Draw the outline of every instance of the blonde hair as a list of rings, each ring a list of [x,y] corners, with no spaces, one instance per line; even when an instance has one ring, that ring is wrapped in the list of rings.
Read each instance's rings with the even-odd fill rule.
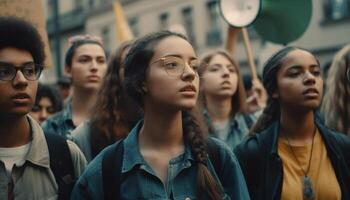
[[[350,43],[343,48],[337,52],[330,67],[326,84],[327,88],[322,105],[321,110],[324,114],[326,125],[340,132],[342,132],[350,136],[350,126],[349,122],[350,118],[350,86],[347,80],[346,74],[348,69],[350,68]]]

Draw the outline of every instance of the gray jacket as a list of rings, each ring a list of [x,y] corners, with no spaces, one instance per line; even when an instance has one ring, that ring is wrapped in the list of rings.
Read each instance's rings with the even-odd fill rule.
[[[50,200],[57,199],[58,187],[53,173],[50,168],[50,161],[48,148],[43,130],[37,122],[28,115],[28,120],[31,125],[32,131],[32,143],[26,157],[26,161],[24,165],[20,167],[13,166],[12,176],[14,183],[13,193],[16,200],[43,200],[41,199]],[[77,179],[83,172],[87,163],[82,153],[77,146],[77,145],[68,140],[68,144],[73,162],[75,178]],[[4,163],[0,161],[0,199],[8,199],[8,180]]]

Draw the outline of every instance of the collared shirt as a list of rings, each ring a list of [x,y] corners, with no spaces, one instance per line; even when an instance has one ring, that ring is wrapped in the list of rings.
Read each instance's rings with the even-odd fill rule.
[[[174,199],[172,200],[196,199],[197,164],[194,160],[190,146],[186,144],[184,153],[170,160],[168,166],[168,176],[165,184],[157,177],[153,169],[144,159],[140,152],[138,141],[139,130],[143,126],[141,121],[129,134],[124,141],[124,151],[121,175],[123,177],[123,181],[120,186],[121,199],[142,199],[163,200]],[[208,163],[208,168],[216,179],[220,186],[224,188],[225,194],[224,199],[249,199],[247,188],[239,165],[234,155],[223,142],[215,139],[211,139],[214,140],[215,146],[220,154],[223,177],[219,177],[226,183],[225,187],[221,185],[210,159]],[[103,156],[107,150],[105,149],[90,163],[87,169],[81,177],[75,187],[72,194],[72,199],[100,199],[103,197],[102,164]],[[107,148],[113,148],[113,145]]]
[[[11,184],[8,184],[8,180],[4,163],[0,161],[0,199],[8,199],[8,193],[13,194],[15,200],[40,200],[44,199],[46,200],[57,199],[58,186],[56,183],[55,177],[50,168],[50,163],[49,152],[45,137],[41,127],[35,120],[28,115],[28,120],[31,125],[32,132],[31,139],[32,143],[30,147],[23,166],[18,167],[14,166],[12,172],[13,190],[9,192]],[[82,153],[76,145],[72,141],[67,141],[70,151],[74,168],[74,172],[75,178],[78,178],[85,168],[86,164],[86,161]]]
[[[230,119],[228,126],[228,130],[227,137],[223,140],[231,149],[233,151],[237,145],[241,142],[244,137],[248,135],[250,127],[256,120],[256,119],[255,115],[247,115],[239,113],[237,113],[234,117]],[[217,131],[216,132],[212,121],[207,110],[204,110],[204,116],[206,121],[209,128],[209,133],[212,137],[219,138]]]
[[[76,127],[73,122],[72,115],[72,105],[71,101],[70,101],[65,108],[61,111],[57,113],[43,122],[42,126],[45,133],[49,133],[58,134],[67,138],[67,139],[71,139],[71,135],[70,132],[74,130]]]

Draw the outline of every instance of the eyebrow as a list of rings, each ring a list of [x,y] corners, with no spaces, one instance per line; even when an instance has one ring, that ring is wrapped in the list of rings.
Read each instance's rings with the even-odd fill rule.
[[[180,58],[184,58],[180,55],[178,54],[166,54],[168,55],[164,55],[163,57],[167,57],[171,56]],[[198,58],[196,57],[191,56],[189,60],[198,60]]]
[[[19,65],[15,65],[12,63],[1,61],[0,60],[0,64],[7,65],[16,66],[14,67],[22,66],[28,64],[33,64],[34,62],[35,61],[30,61],[22,63]]]
[[[77,57],[79,58],[83,57],[94,58],[105,58],[105,56],[103,55],[94,55],[86,54],[82,54]]]
[[[304,67],[300,65],[294,65],[287,68],[289,69],[286,70],[293,69],[301,69]],[[317,64],[313,64],[311,65],[308,66],[312,68],[318,67],[319,68],[321,67]]]

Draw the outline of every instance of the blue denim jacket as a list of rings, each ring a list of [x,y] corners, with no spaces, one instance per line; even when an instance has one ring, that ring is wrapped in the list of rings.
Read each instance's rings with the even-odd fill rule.
[[[196,199],[196,185],[197,167],[191,152],[189,145],[185,145],[185,150],[184,154],[170,160],[168,168],[168,177],[165,186],[162,182],[156,175],[154,171],[148,163],[143,158],[139,151],[138,138],[139,131],[142,126],[142,122],[139,122],[124,141],[124,152],[121,176],[123,177],[123,181],[120,186],[121,195],[121,199],[139,199],[166,200],[170,199],[179,200],[183,200],[187,198],[192,199]],[[235,156],[225,144],[219,140],[213,139],[220,155],[221,160],[222,172],[223,177],[219,177],[225,180],[225,186],[219,185],[224,188],[225,195],[223,199],[238,199],[250,200],[247,188],[241,169]],[[102,161],[105,150],[103,150],[89,165],[84,173],[80,178],[74,188],[72,195],[72,199],[76,200],[83,199],[102,199],[104,195],[103,192],[102,171]],[[216,174],[212,164],[209,160],[208,167],[219,183],[220,181]],[[112,146],[106,147],[111,148]]]
[[[230,148],[233,151],[238,144],[242,141],[244,137],[248,135],[250,127],[254,124],[257,119],[258,118],[254,115],[250,114],[245,114],[237,113],[234,117],[230,119],[229,124],[229,132],[226,139],[224,141]],[[218,136],[213,127],[212,122],[212,121],[207,110],[204,111],[204,116],[206,121],[209,128],[209,132],[210,136],[217,138],[218,138]]]
[[[73,122],[72,115],[72,106],[71,102],[69,102],[64,109],[46,120],[42,125],[45,134],[50,133],[58,134],[68,139],[72,139],[71,138],[70,132],[74,130],[76,127]]]

